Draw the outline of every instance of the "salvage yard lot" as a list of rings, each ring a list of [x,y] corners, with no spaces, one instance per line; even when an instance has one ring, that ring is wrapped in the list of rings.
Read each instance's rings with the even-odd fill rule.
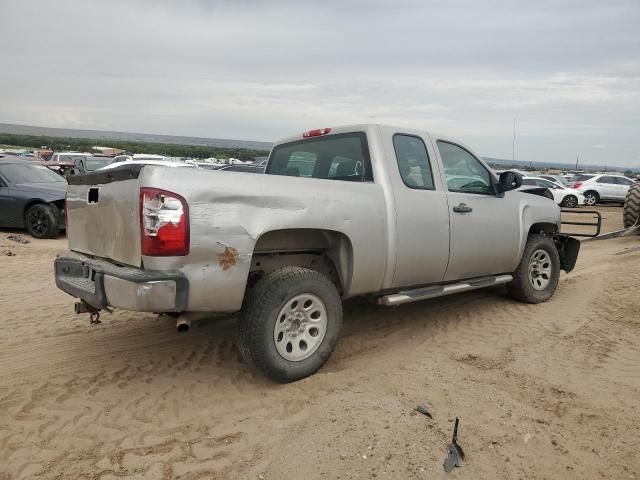
[[[271,479],[444,478],[442,464],[456,415],[460,417],[459,441],[468,457],[461,468],[449,474],[453,478],[640,478],[640,237],[585,243],[575,271],[562,277],[557,293],[546,305],[524,305],[508,299],[502,289],[485,290],[387,309],[357,299],[346,303],[344,334],[331,360],[316,375],[291,385],[275,385],[241,362],[235,345],[233,317],[198,322],[186,336],[177,335],[173,321],[152,315],[121,312],[103,315],[101,325],[89,325],[88,317],[73,315],[73,299],[55,288],[52,269],[54,255],[67,246],[64,237],[21,245],[6,238],[16,232],[2,231],[0,241],[0,478],[226,478]],[[601,206],[605,232],[622,228],[620,206]],[[434,415],[433,421],[413,411],[418,403],[427,403]]]

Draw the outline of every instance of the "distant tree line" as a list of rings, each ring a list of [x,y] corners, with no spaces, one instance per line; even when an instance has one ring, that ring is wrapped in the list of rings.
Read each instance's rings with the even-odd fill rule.
[[[107,143],[109,147],[120,149],[132,153],[141,153],[156,154],[174,157],[207,158],[211,157],[222,158],[236,158],[242,160],[252,160],[256,157],[268,155],[269,151],[240,148],[232,148],[188,145],[127,141],[87,139],[67,137],[58,137],[23,135],[0,133],[0,144],[17,146],[38,149],[45,146],[55,151],[69,150],[87,152],[92,152],[92,147],[98,143]]]

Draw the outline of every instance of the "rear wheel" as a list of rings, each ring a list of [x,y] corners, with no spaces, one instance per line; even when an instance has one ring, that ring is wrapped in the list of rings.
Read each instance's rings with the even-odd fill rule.
[[[578,200],[576,196],[572,195],[569,195],[565,196],[561,204],[561,206],[569,208],[575,208],[578,204]]]
[[[598,193],[594,191],[589,191],[584,194],[585,200],[585,204],[591,206],[595,205],[599,202],[600,198]]]
[[[636,182],[629,189],[626,196],[624,205],[623,216],[624,227],[628,228],[637,224],[640,217],[640,183]]]
[[[51,238],[57,236],[59,232],[57,218],[51,205],[41,204],[37,204],[30,207],[25,214],[25,226],[29,234],[36,238]]]
[[[554,293],[558,285],[560,272],[560,259],[553,240],[545,235],[534,234],[529,236],[520,264],[513,274],[514,279],[508,286],[509,295],[522,302],[535,304],[547,301]]]
[[[315,271],[299,267],[286,267],[266,275],[248,292],[239,320],[239,342],[241,354],[247,362],[272,379],[285,383],[301,379],[315,373],[328,359],[334,350],[342,324],[342,308],[341,299],[335,286],[327,277]]]

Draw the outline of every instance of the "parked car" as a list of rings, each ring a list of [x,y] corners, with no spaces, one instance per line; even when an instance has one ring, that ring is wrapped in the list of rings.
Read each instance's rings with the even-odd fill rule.
[[[585,198],[585,204],[590,205],[594,205],[601,202],[624,202],[627,193],[634,181],[624,176],[618,175],[596,174],[584,174],[575,176],[570,183],[571,187],[583,193]]]
[[[76,156],[67,160],[53,161],[49,161],[43,162],[43,165],[66,178],[72,175],[84,174],[101,168],[111,163],[113,158],[109,157],[87,156]]]
[[[538,177],[558,184],[564,187],[568,187],[569,183],[563,176],[556,175],[558,176],[542,174],[537,176]]]
[[[149,160],[160,161],[168,160],[170,158],[162,155],[150,154],[125,154],[121,155],[113,157],[112,163],[129,162],[136,160],[139,161],[145,161]]]
[[[196,168],[199,166],[194,163],[180,162],[174,161],[146,159],[139,159],[123,162],[111,163],[100,168],[99,171],[114,169],[128,165],[150,165],[170,167],[174,168],[177,167],[189,167]]]
[[[534,304],[550,299],[558,284],[560,270],[572,271],[581,242],[560,233],[560,208],[539,189],[533,193],[517,191],[522,177],[509,171],[496,178],[483,160],[457,141],[420,131],[374,124],[312,130],[280,141],[272,149],[264,176],[202,169],[197,176],[185,169],[129,164],[116,169],[71,178],[67,196],[69,252],[55,259],[56,286],[80,300],[75,306],[77,313],[112,309],[175,313],[179,330],[187,330],[190,312],[239,312],[239,348],[246,361],[276,381],[289,382],[311,375],[327,361],[337,342],[342,323],[342,299],[364,295],[381,304],[391,306],[505,283],[512,298]],[[444,171],[455,172],[455,182],[450,183]]]
[[[39,238],[51,238],[57,236],[60,230],[64,228],[64,206],[67,183],[64,178],[50,170],[40,163],[15,159],[2,159],[0,163],[0,227],[25,228],[32,237]]]
[[[86,152],[80,152],[65,151],[61,152],[54,152],[52,156],[46,161],[55,162],[66,162],[75,163],[75,159],[83,159],[87,157],[91,157],[93,154]]]
[[[522,181],[521,191],[532,187],[547,188],[551,193],[557,204],[563,207],[572,208],[585,204],[585,196],[578,190],[564,187],[561,185],[540,177],[525,177]]]
[[[233,164],[231,165],[224,165],[216,170],[225,171],[244,172],[251,173],[264,173],[265,165],[247,164]]]

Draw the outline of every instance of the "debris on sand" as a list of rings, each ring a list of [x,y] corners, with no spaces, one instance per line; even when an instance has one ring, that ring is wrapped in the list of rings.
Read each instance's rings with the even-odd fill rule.
[[[27,239],[26,239],[21,235],[8,235],[7,239],[20,244],[27,244],[31,243],[31,241]]]
[[[444,462],[444,470],[448,473],[456,467],[461,467],[461,462],[465,459],[465,455],[463,450],[457,442],[457,435],[459,422],[459,418],[457,416],[455,420],[453,436],[451,444],[448,446],[447,455]]]
[[[5,250],[4,252],[3,250],[3,255],[8,256],[15,256],[17,255],[13,252],[9,250]]]
[[[418,405],[415,409],[418,412],[432,419],[433,419],[433,415],[430,410],[428,406],[423,403]]]

